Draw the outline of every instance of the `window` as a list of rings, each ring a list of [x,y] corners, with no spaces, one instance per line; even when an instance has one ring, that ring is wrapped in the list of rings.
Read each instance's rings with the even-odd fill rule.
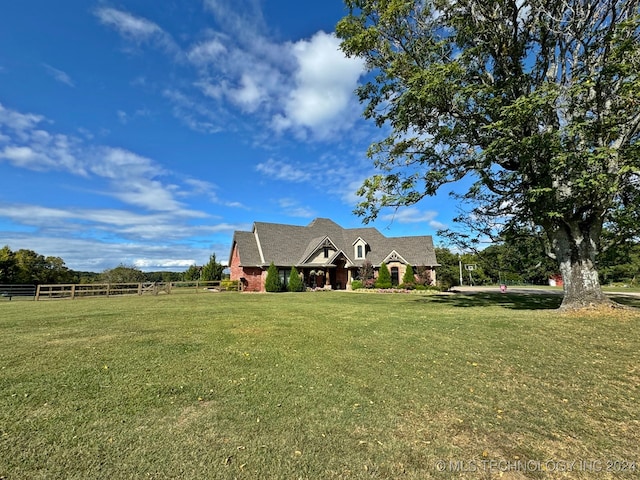
[[[280,269],[278,272],[281,285],[285,288],[287,287],[290,274],[291,270],[289,269]]]
[[[359,258],[363,258],[363,247],[362,245],[358,245],[357,248],[357,253],[356,258],[361,259]]]
[[[397,286],[399,283],[399,271],[398,267],[392,267],[391,270],[391,282],[393,286]]]

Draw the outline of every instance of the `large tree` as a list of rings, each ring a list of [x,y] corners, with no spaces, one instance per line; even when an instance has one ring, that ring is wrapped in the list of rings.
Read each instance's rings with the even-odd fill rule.
[[[461,198],[472,203],[469,212],[478,223],[505,230],[534,226],[542,232],[564,278],[564,307],[578,307],[605,302],[594,263],[600,248],[602,225],[615,225],[620,234],[627,235],[638,228],[640,154],[638,146],[640,119],[640,51],[638,14],[640,0],[344,0],[350,12],[336,27],[344,53],[366,58],[371,80],[358,90],[360,101],[366,104],[365,116],[389,131],[387,138],[370,146],[369,154],[380,172],[366,180],[358,193],[364,198],[356,211],[368,221],[376,217],[381,208],[408,206],[469,175],[474,183]]]

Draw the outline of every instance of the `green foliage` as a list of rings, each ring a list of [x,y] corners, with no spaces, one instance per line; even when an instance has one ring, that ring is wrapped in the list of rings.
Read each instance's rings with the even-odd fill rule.
[[[283,287],[280,280],[277,267],[272,261],[268,269],[267,274],[265,281],[265,290],[268,292],[281,292]]]
[[[13,252],[9,246],[4,246],[0,251],[0,283],[15,284],[51,284],[70,283],[74,282],[77,278],[73,271],[69,270],[65,265],[64,261],[59,257],[50,256],[46,257],[31,250],[23,249]]]
[[[287,290],[291,292],[301,292],[305,290],[305,286],[300,275],[295,267],[296,266],[292,266],[287,287]]]
[[[146,282],[163,282],[165,283],[181,281],[183,280],[183,273],[178,272],[162,271],[158,271],[154,272],[144,272]]]
[[[193,281],[200,280],[201,269],[202,268],[195,265],[191,265],[182,275],[182,280],[187,281]]]
[[[361,280],[352,280],[351,285],[352,290],[356,290],[361,289],[365,286]]]
[[[406,267],[406,269],[402,279],[402,284],[406,286],[409,285],[415,285],[416,281],[413,268],[409,263]]]
[[[438,262],[441,266],[436,269],[436,279],[442,290],[447,290],[452,287],[460,284],[459,257],[451,252],[449,249],[441,247],[436,247],[435,251]]]
[[[550,277],[558,272],[558,265],[546,254],[543,241],[540,237],[523,231],[516,235],[509,235],[505,237],[503,242],[492,245],[478,253],[478,262],[494,283],[508,283],[547,284]]]
[[[201,273],[200,280],[205,281],[218,281],[222,279],[223,272],[224,266],[217,262],[215,253],[210,256],[209,262],[202,267]]]
[[[15,259],[15,255],[13,251],[8,246],[4,246],[0,251],[0,284],[9,284],[14,283],[14,279],[17,267]]]
[[[429,268],[423,265],[416,267],[417,285],[431,285],[432,281],[433,281],[432,274]]]
[[[386,264],[382,263],[378,271],[378,276],[375,282],[375,287],[383,289],[392,288],[392,281],[390,272]]]
[[[613,284],[617,283],[632,286],[638,286],[640,283],[640,242],[625,242],[627,243],[610,248],[600,256],[599,260],[600,264],[600,272],[602,283]]]
[[[99,283],[140,283],[145,281],[145,276],[143,272],[136,267],[120,264],[119,266],[112,269],[108,269],[104,271],[99,275],[98,280]]]
[[[239,281],[237,280],[222,280],[220,285],[222,290],[237,291],[239,288]]]

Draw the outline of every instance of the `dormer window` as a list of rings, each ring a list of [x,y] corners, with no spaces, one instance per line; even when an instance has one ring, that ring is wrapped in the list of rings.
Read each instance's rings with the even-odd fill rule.
[[[354,252],[354,256],[356,260],[364,260],[366,257],[368,249],[368,244],[363,239],[359,237],[356,241],[353,242]]]

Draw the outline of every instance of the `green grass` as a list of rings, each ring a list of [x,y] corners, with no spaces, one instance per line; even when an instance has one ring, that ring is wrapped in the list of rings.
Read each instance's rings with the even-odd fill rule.
[[[361,479],[498,478],[500,468],[487,462],[522,462],[503,478],[559,478],[561,473],[522,468],[528,462],[588,461],[598,473],[574,466],[567,478],[632,478],[640,469],[640,314],[628,311],[563,315],[553,310],[562,299],[553,295],[479,294],[475,296],[324,293],[257,295],[231,293],[0,303],[0,479],[171,479]],[[636,461],[636,473],[606,472],[607,461]],[[455,463],[476,472],[452,472]]]

